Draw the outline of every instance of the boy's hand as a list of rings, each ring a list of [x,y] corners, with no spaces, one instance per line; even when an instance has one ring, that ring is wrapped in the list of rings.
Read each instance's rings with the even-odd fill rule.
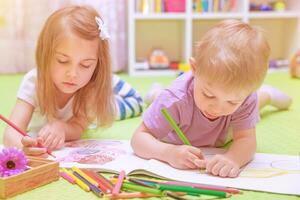
[[[182,169],[196,169],[197,167],[194,163],[199,160],[203,159],[204,158],[200,149],[195,147],[184,145],[179,145],[181,146],[175,145],[170,149],[170,151],[168,155],[165,155],[168,157],[167,160],[168,163],[175,168]]]
[[[54,121],[47,124],[42,128],[38,134],[39,137],[43,139],[44,142],[43,145],[50,150],[53,150],[60,149],[64,146],[65,138],[65,122],[64,122],[57,120],[58,121]]]
[[[225,177],[229,177],[234,178],[232,177],[237,177],[239,173],[239,166],[236,162],[225,155],[223,155],[217,154],[210,159],[205,161],[206,162],[200,161],[196,161],[195,164],[200,167],[206,167],[206,172],[210,173],[216,176]]]
[[[22,138],[21,142],[23,145],[23,150],[26,155],[32,156],[36,156],[47,157],[48,155],[46,153],[47,149],[46,148],[42,148],[38,147],[38,143],[41,144],[42,144],[42,140],[41,138],[35,139],[28,136],[26,136]]]

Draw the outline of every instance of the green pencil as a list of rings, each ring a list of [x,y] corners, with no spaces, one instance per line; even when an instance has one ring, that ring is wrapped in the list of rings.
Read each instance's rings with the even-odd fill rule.
[[[185,192],[188,194],[199,194],[215,196],[222,197],[230,197],[231,195],[225,192],[221,191],[208,190],[195,188],[188,186],[169,185],[166,184],[156,184],[158,188],[159,189],[163,191],[167,190],[168,191],[181,192]]]
[[[138,185],[131,183],[127,182],[123,182],[122,187],[122,189],[141,192],[152,194],[158,195],[162,195],[163,194],[161,190],[154,188],[147,187]]]
[[[163,114],[169,123],[173,128],[177,134],[178,136],[185,145],[187,145],[191,146],[191,144],[185,136],[174,120],[168,112],[167,109],[163,108],[164,109],[161,109],[162,114]]]

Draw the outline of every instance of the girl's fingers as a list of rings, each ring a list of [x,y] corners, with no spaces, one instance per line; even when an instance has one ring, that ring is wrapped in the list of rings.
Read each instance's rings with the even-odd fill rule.
[[[21,143],[22,143],[24,147],[28,147],[37,146],[37,140],[32,138],[28,136],[24,136],[23,138],[22,136]]]
[[[46,153],[46,149],[44,148],[31,147],[29,148],[23,147],[23,150],[26,155],[33,156],[39,156]]]

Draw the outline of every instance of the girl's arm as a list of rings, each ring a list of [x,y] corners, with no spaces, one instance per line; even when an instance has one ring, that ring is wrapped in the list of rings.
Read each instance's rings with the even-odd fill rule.
[[[34,112],[34,107],[30,104],[20,99],[17,99],[16,103],[12,111],[9,119],[21,129],[27,132],[27,128],[32,116],[33,110]],[[24,147],[23,146],[20,140],[24,137],[12,127],[8,126],[5,128],[3,140],[5,146],[14,146],[20,148]]]
[[[122,120],[126,118],[131,118],[137,116],[138,116],[142,113],[143,109],[143,101],[141,97],[135,89],[133,89],[131,85],[124,81],[119,78],[118,76],[114,75],[113,80],[113,86],[115,97],[118,113],[116,117],[118,120]]]

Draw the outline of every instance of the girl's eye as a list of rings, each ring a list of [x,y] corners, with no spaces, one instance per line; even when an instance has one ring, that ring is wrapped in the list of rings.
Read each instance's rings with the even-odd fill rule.
[[[211,96],[206,94],[206,93],[203,92],[203,95],[208,98],[211,99],[215,98],[215,96]]]
[[[82,65],[82,64],[80,65],[84,68],[88,68],[87,69],[91,67],[91,65]]]

